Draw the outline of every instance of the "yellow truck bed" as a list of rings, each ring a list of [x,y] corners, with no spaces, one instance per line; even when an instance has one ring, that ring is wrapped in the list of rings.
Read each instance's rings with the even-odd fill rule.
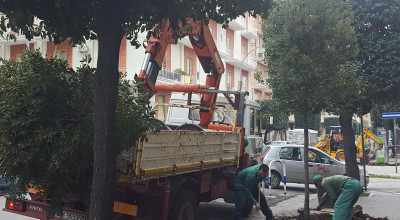
[[[148,142],[144,142],[140,141],[137,145],[128,150],[121,153],[117,158],[118,178],[119,182],[133,182],[155,178],[164,177],[210,169],[225,166],[238,165],[239,152],[240,146],[240,132],[212,131],[178,131],[162,131],[156,134],[150,133],[147,134]]]

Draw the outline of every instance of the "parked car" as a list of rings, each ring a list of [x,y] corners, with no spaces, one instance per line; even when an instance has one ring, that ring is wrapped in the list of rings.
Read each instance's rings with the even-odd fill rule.
[[[286,169],[286,183],[305,183],[304,170],[304,145],[271,145],[264,153],[262,157],[264,164],[270,165],[270,162],[274,160],[279,160],[285,163]],[[345,175],[345,163],[337,160],[326,153],[316,148],[311,147],[309,148],[308,159],[309,173],[308,180],[310,184],[314,182],[312,180],[315,175],[321,175],[325,177],[336,175]],[[282,163],[276,162],[271,164],[270,168],[271,170],[271,188],[278,188],[283,178],[283,167]],[[361,182],[364,186],[363,176],[364,178],[363,168],[359,166],[360,172]],[[366,179],[368,185],[369,179],[369,175],[367,172]]]
[[[265,152],[269,149],[271,145],[281,145],[290,144],[294,145],[295,143],[291,141],[271,141],[273,142],[268,142],[263,145],[263,148],[261,153],[262,157],[261,156],[261,161],[263,161],[264,156]]]
[[[275,145],[290,144],[296,144],[292,141],[273,141],[272,140],[271,145]]]
[[[0,190],[5,190],[10,188],[11,183],[6,180],[1,174],[0,177]]]

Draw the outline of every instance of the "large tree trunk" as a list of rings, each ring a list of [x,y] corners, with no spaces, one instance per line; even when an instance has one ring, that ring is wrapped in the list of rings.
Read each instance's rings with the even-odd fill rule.
[[[360,180],[359,167],[358,169],[357,158],[357,149],[355,144],[355,140],[354,133],[352,127],[352,113],[346,113],[348,114],[344,114],[340,115],[339,120],[341,127],[344,141],[345,163],[346,171],[346,175],[357,179]]]
[[[306,112],[307,113],[303,113],[304,119],[304,165],[305,185],[305,192],[304,211],[304,218],[305,220],[309,220],[310,219],[309,200],[309,178],[308,159],[308,147],[309,143],[308,134],[308,113]]]
[[[115,125],[116,103],[118,92],[118,84],[119,76],[118,69],[120,44],[124,33],[121,24],[120,15],[116,8],[110,4],[116,4],[111,1],[103,1],[100,5],[100,9],[97,19],[101,25],[98,29],[99,53],[98,57],[97,70],[95,76],[94,116],[94,165],[91,191],[90,210],[90,219],[103,220],[112,219],[113,207],[113,201],[112,196],[115,183],[116,156],[115,135]]]

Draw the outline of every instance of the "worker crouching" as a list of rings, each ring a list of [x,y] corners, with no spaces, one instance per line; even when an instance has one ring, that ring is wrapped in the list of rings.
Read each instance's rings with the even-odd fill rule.
[[[353,215],[353,207],[356,202],[361,194],[362,190],[362,186],[358,180],[351,177],[341,175],[337,175],[325,178],[320,175],[316,175],[313,179],[315,186],[319,188],[323,188],[325,192],[320,201],[320,203],[317,207],[317,210],[321,210],[321,209],[330,199],[334,204],[334,212],[333,220],[351,220]]]
[[[259,191],[258,185],[268,174],[269,167],[265,164],[261,163],[247,168],[241,171],[237,176],[234,183],[235,191],[235,220],[240,220],[250,214],[253,205],[256,205],[257,211],[261,208],[262,213],[265,215],[267,220],[274,220],[273,214],[271,210],[268,205],[264,195]],[[259,204],[257,201],[255,198],[259,198]]]

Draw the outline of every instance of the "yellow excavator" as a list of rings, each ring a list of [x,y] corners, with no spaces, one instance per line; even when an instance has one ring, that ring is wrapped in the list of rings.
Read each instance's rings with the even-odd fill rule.
[[[326,139],[321,141],[314,146],[314,147],[319,149],[328,153],[333,157],[340,161],[345,161],[344,146],[343,139],[339,137],[341,136],[340,131],[338,128],[340,128],[340,126],[333,126],[329,127],[331,128],[330,134]],[[373,140],[379,145],[379,149],[381,149],[383,145],[383,142],[376,137],[371,131],[365,128],[363,128],[363,133],[364,133],[363,137],[365,142],[366,141],[368,137],[369,138]],[[361,135],[358,138],[356,145],[357,149],[357,158],[363,158],[362,140],[360,137]]]

